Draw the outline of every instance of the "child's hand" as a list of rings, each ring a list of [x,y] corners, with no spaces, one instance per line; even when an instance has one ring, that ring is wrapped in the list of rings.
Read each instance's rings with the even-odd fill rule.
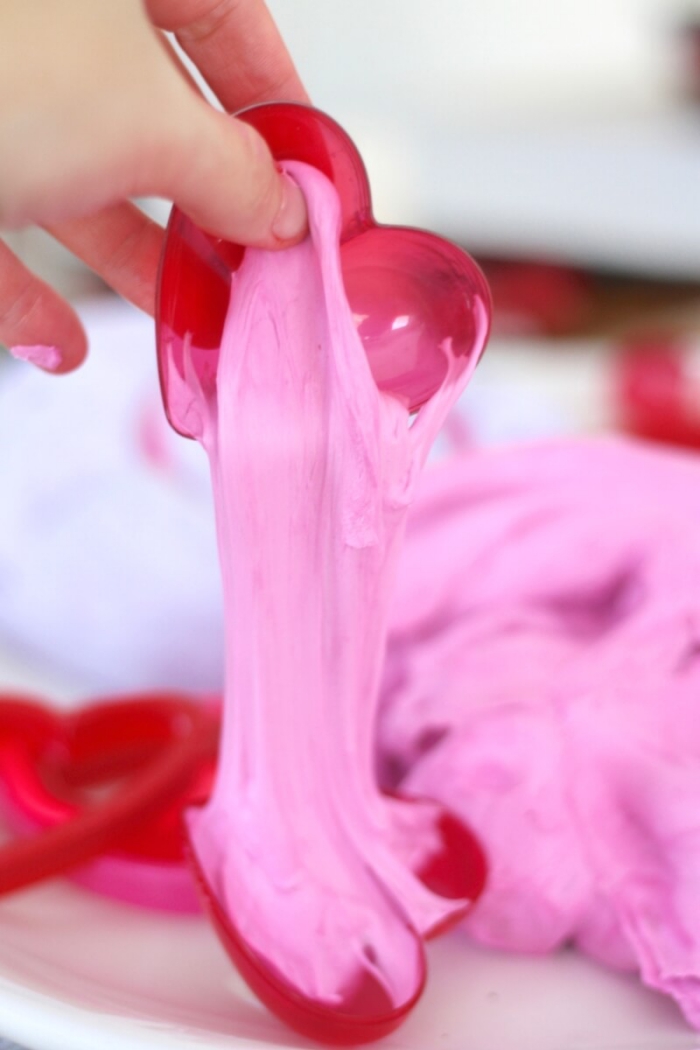
[[[173,30],[228,112],[271,98],[305,101],[306,95],[263,0],[0,0],[0,228],[41,224],[128,299],[152,314],[162,230],[127,201],[130,197],[152,195],[173,200],[206,229],[239,242],[274,248],[297,242],[305,233],[306,213],[301,191],[278,173],[263,139],[245,124],[228,118],[201,99],[158,30]],[[44,354],[44,366],[61,373],[76,368],[86,353],[86,339],[75,312],[51,288],[31,275],[0,239],[0,341],[41,360],[41,347],[56,346],[59,355]]]

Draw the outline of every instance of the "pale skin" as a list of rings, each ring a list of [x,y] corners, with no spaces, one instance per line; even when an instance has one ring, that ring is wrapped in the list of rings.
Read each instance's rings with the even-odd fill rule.
[[[176,203],[205,229],[240,243],[276,249],[298,242],[306,233],[306,211],[299,189],[279,173],[263,140],[249,126],[218,111],[202,98],[161,32],[172,31],[228,113],[259,102],[274,100],[308,101],[305,90],[263,0],[0,0],[0,230],[41,225],[136,306],[153,314],[156,274],[164,232],[130,202],[137,196],[159,196]],[[75,310],[49,286],[30,273],[0,238],[0,342],[8,346],[56,346],[60,360],[50,369],[58,373],[72,371],[83,361],[88,345]]]

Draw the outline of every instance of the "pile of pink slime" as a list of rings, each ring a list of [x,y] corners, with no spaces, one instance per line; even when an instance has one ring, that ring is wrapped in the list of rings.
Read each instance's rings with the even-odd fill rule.
[[[280,253],[248,250],[237,274],[219,356],[216,397],[207,399],[186,356],[186,382],[195,395],[196,435],[210,458],[225,606],[225,703],[219,767],[211,800],[188,818],[190,835],[206,885],[246,945],[277,977],[304,997],[346,1013],[359,995],[380,1013],[404,1008],[415,1000],[426,978],[422,939],[465,913],[465,902],[436,895],[416,874],[442,848],[438,828],[444,807],[386,797],[378,790],[375,763],[376,708],[385,650],[388,610],[407,511],[432,440],[468,379],[474,359],[452,355],[449,339],[443,345],[447,373],[440,389],[413,420],[404,402],[377,389],[344,292],[339,255],[340,207],[333,185],[313,167],[289,162],[285,167],[306,192],[312,233],[299,247]]]
[[[700,552],[692,530],[700,512],[700,469],[697,456],[609,438],[475,453],[428,474],[410,519],[392,611],[379,730],[384,782],[444,799],[479,833],[490,863],[487,887],[465,924],[471,937],[486,945],[516,951],[545,952],[569,942],[613,968],[638,970],[645,983],[674,997],[690,1022],[700,1027],[700,610],[698,603]]]
[[[373,753],[378,748],[381,786],[441,800],[479,832],[491,865],[487,889],[464,923],[472,939],[504,949],[542,953],[568,941],[611,966],[640,970],[644,982],[675,997],[690,1022],[700,1026],[700,815],[700,721],[696,716],[700,678],[700,615],[696,593],[700,558],[687,530],[700,509],[697,459],[624,441],[576,442],[467,455],[429,473],[421,484],[402,552],[404,521],[429,444],[469,375],[453,358],[445,385],[412,423],[400,402],[376,390],[349,312],[337,263],[337,201],[330,185],[314,170],[290,164],[310,203],[312,238],[281,255],[248,251],[238,275],[220,356],[217,403],[199,397],[200,438],[211,460],[226,605],[226,705],[221,763],[212,800],[191,818],[191,833],[205,877],[248,941],[294,986],[328,1004],[341,1003],[359,969],[373,973],[393,1005],[414,997],[421,972],[419,936],[447,919],[456,904],[436,898],[412,876],[417,852],[431,849],[432,810],[389,802],[376,792]],[[191,367],[185,380],[196,394],[197,378]]]

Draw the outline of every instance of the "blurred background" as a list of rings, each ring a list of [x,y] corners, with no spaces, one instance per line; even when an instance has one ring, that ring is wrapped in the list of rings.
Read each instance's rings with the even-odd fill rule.
[[[269,0],[314,102],[344,124],[365,157],[379,220],[428,227],[460,243],[480,261],[491,283],[495,309],[491,346],[457,413],[464,441],[487,444],[614,428],[687,447],[700,444],[700,0],[489,0],[356,0],[351,4]],[[166,431],[159,408],[151,322],[112,296],[94,276],[38,231],[27,230],[8,238],[26,262],[76,300],[89,328],[93,354],[80,374],[56,381],[8,359],[0,363],[0,431],[4,512],[0,519],[0,636],[9,651],[65,671],[65,690],[152,684],[215,687],[219,671],[218,583],[204,465],[197,449]],[[185,666],[173,656],[193,631],[202,642]],[[143,207],[165,220],[167,205],[149,200]]]
[[[377,214],[383,221],[421,225],[460,242],[481,262],[491,283],[495,306],[494,337],[471,398],[471,412],[483,440],[546,434],[563,426],[591,428],[619,424],[659,436],[691,438],[675,402],[694,351],[700,275],[700,4],[667,0],[498,0],[485,4],[456,0],[388,0],[327,7],[321,16],[316,0],[274,1],[271,5],[316,103],[337,117],[359,144],[370,173]],[[674,401],[668,412],[656,404],[664,394]],[[636,364],[614,353],[632,348]]]

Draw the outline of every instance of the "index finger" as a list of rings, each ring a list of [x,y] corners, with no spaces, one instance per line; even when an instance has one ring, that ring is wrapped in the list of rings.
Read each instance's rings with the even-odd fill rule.
[[[83,328],[74,310],[48,285],[28,270],[0,238],[0,342],[6,345],[16,356],[32,361],[48,371],[59,373],[71,371],[81,363],[86,354],[87,342]]]
[[[145,0],[150,19],[160,29],[174,32],[179,44],[196,65],[228,113],[264,101],[308,101],[308,96],[297,73],[290,55],[264,0]]]

